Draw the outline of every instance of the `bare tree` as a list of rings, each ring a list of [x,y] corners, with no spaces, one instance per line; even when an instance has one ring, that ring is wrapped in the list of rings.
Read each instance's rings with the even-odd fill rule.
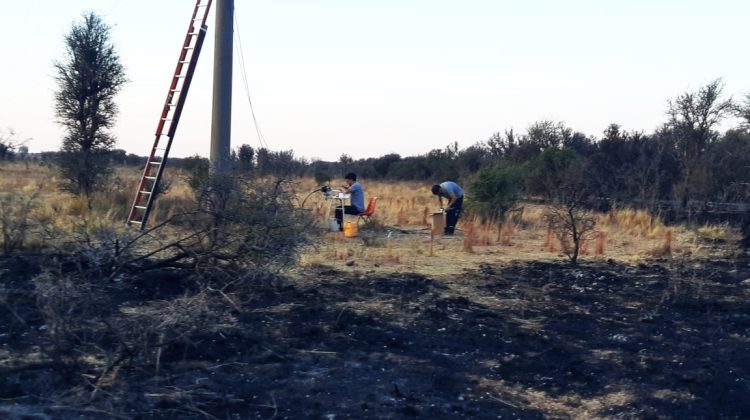
[[[0,161],[8,160],[12,160],[15,156],[25,145],[28,140],[21,140],[12,128],[8,128],[0,132]]]
[[[736,104],[734,108],[735,115],[742,120],[741,124],[743,129],[750,131],[750,94],[747,94],[744,99],[742,103]]]
[[[561,184],[552,193],[553,202],[546,211],[545,217],[550,227],[560,241],[564,252],[568,257],[572,265],[576,266],[583,241],[594,239],[596,219],[585,206],[587,200],[589,196],[586,184],[583,178],[586,171],[581,162],[574,162],[566,170]]]

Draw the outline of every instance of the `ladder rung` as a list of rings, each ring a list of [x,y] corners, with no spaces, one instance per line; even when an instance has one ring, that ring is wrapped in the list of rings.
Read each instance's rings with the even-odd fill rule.
[[[134,220],[131,220],[128,222],[138,224],[143,224],[143,222]]]
[[[179,61],[179,64],[186,64],[190,63],[190,60],[187,60],[183,61]]]
[[[143,190],[138,192],[141,194],[150,194],[148,195],[152,194],[152,192]]]
[[[147,176],[143,177],[148,180],[154,180],[158,179],[155,177]]]
[[[173,77],[178,78],[184,78],[187,76],[185,75],[176,75]]]
[[[179,89],[170,89],[170,92],[177,93],[181,92],[181,90]]]
[[[136,209],[144,210],[148,207],[144,206],[135,206]]]
[[[161,120],[166,121],[171,121],[174,119],[168,118],[161,118]]]
[[[162,162],[149,162],[149,164],[154,165],[161,165]]]
[[[196,48],[194,47],[184,47],[183,49],[188,50],[192,50]]]

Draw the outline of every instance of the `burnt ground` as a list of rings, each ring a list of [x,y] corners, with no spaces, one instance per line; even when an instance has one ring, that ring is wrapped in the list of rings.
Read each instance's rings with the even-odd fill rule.
[[[190,345],[168,349],[162,356],[160,377],[145,374],[152,368],[123,370],[97,398],[86,400],[74,394],[82,389],[76,378],[67,377],[39,355],[37,337],[45,329],[33,312],[33,301],[12,313],[7,302],[0,309],[0,417],[21,418],[289,418],[741,418],[750,417],[750,265],[750,260],[720,259],[709,261],[654,261],[634,266],[610,262],[587,263],[575,269],[561,262],[526,262],[484,267],[450,278],[433,278],[407,273],[350,275],[325,267],[312,267],[300,276],[255,289],[234,311],[236,327],[220,334],[196,334]],[[5,297],[19,303],[27,299],[25,283],[35,270],[33,259],[11,258],[0,261],[0,274],[6,288]]]

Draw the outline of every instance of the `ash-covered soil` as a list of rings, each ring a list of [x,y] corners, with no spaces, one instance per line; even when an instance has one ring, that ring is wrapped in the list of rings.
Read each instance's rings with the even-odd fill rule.
[[[748,418],[750,407],[750,260],[655,261],[633,266],[610,262],[586,263],[578,268],[552,262],[525,262],[480,268],[454,277],[432,278],[416,274],[347,274],[325,267],[308,268],[303,275],[253,288],[232,310],[237,325],[221,333],[196,333],[185,343],[165,346],[159,360],[159,376],[154,375],[156,365],[123,366],[95,391],[82,375],[68,373],[40,353],[38,337],[46,331],[40,315],[35,312],[29,280],[37,270],[37,258],[13,257],[0,260],[0,377],[0,417],[15,418],[389,418]],[[167,277],[142,279],[122,301],[163,299],[180,294],[179,280]]]

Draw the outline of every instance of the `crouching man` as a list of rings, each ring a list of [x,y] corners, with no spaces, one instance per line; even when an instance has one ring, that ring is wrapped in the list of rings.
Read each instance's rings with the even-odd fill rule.
[[[457,184],[451,181],[446,181],[440,184],[432,186],[432,193],[438,197],[441,209],[445,208],[446,218],[446,223],[443,235],[450,236],[454,235],[455,227],[461,214],[464,195],[463,189]],[[447,207],[443,207],[443,200],[444,198],[448,200]]]

